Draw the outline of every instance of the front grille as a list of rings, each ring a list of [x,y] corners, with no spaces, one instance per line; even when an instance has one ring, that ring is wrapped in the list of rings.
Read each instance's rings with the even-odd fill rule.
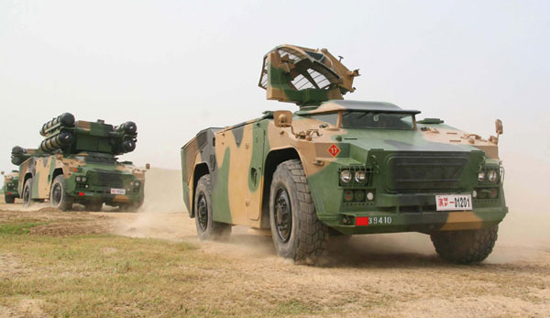
[[[89,179],[91,184],[95,186],[115,188],[124,188],[126,183],[128,183],[133,176],[128,175],[124,175],[119,173],[107,172],[95,172],[89,174]]]
[[[388,186],[389,192],[396,193],[431,193],[442,192],[461,191],[461,179],[469,158],[469,153],[400,153],[389,156],[386,162],[391,176]]]

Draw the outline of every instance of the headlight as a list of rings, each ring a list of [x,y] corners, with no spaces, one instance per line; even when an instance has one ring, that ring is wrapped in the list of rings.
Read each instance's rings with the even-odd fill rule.
[[[479,182],[483,182],[485,179],[486,174],[484,173],[486,172],[483,171],[479,172],[478,176],[478,180]]]
[[[80,182],[81,181],[81,177],[79,176],[78,176],[75,178],[77,182]]]
[[[490,183],[496,183],[498,179],[498,174],[496,170],[490,170],[488,173],[487,177]]]
[[[340,178],[341,182],[346,184],[350,182],[352,177],[352,176],[349,170],[344,170],[340,172]]]
[[[139,187],[140,186],[140,182],[138,181],[136,181],[132,183],[134,187]]]
[[[359,171],[355,172],[355,181],[358,183],[363,184],[366,180],[366,172],[364,171]]]
[[[87,181],[87,177],[83,177],[81,178],[82,182],[86,182]]]

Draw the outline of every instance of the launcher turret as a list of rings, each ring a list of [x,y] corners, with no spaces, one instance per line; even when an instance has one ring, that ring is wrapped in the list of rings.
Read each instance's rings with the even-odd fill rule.
[[[115,156],[130,152],[136,149],[137,135],[137,126],[134,122],[129,121],[117,126],[106,124],[102,119],[96,122],[80,121],[76,121],[74,116],[69,113],[64,113],[43,124],[39,132],[44,138],[37,149],[27,149],[17,146],[12,149],[12,164],[19,165],[32,156],[38,156],[50,154],[61,154],[65,155],[76,154],[83,152],[89,152],[109,154]]]

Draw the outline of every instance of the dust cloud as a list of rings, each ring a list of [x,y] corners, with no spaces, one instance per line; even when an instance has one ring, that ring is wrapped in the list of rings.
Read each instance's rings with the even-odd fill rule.
[[[510,153],[501,156],[505,169],[504,187],[509,213],[500,225],[499,236],[494,253],[489,257],[488,261],[498,263],[504,262],[525,261],[539,256],[541,252],[550,252],[550,233],[548,229],[550,218],[547,201],[549,197],[547,189],[550,178],[550,164],[541,160],[520,154]]]
[[[183,193],[182,186],[181,171],[164,169],[152,168],[146,172],[145,193],[145,201],[139,212],[149,213],[156,212],[172,213],[179,212],[186,212],[183,200]]]
[[[183,238],[189,231],[185,229],[188,225],[183,222],[182,214],[187,213],[183,200],[183,194],[181,178],[181,172],[178,170],[173,170],[153,168],[146,172],[145,191],[145,196],[143,205],[139,210],[137,216],[130,215],[119,218],[118,234],[134,237],[146,237],[161,238],[169,240],[178,240]]]

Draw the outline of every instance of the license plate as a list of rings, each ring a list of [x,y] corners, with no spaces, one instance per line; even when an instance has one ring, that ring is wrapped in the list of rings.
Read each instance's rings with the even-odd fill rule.
[[[472,200],[471,195],[436,195],[436,211],[455,211],[472,210]]]
[[[120,195],[125,195],[126,190],[125,189],[121,189],[111,188],[111,194]]]

